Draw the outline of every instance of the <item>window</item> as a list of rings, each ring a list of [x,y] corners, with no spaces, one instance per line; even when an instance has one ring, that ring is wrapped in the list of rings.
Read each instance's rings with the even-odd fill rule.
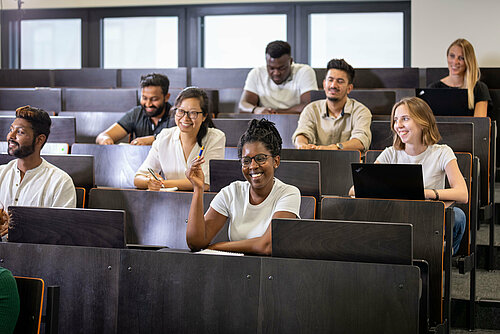
[[[258,66],[265,64],[265,49],[268,43],[275,40],[287,40],[287,29],[286,14],[269,14],[267,15],[212,15],[204,17],[204,67],[209,68],[246,68]]]
[[[178,68],[178,17],[128,17],[126,18],[105,18],[103,26],[103,68]]]
[[[25,20],[21,21],[21,69],[74,69],[81,68],[81,19],[44,19],[40,20]]]
[[[333,58],[343,58],[355,68],[394,67],[404,67],[404,19],[402,11],[393,13],[344,13],[310,14],[310,62],[313,67],[324,68],[329,60]]]

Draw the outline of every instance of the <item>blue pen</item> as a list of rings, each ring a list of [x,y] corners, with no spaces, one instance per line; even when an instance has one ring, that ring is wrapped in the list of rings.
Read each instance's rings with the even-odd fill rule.
[[[202,156],[204,149],[204,145],[203,145],[200,150],[198,155],[197,158],[198,159]]]

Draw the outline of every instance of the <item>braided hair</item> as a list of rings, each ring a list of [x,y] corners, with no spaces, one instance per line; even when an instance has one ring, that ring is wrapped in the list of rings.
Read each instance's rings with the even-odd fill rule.
[[[242,154],[242,150],[243,146],[247,143],[257,142],[261,142],[271,154],[274,157],[281,155],[282,140],[280,135],[273,122],[267,120],[263,118],[259,120],[255,119],[251,120],[247,129],[243,135],[240,138],[238,146],[238,156],[241,160]]]

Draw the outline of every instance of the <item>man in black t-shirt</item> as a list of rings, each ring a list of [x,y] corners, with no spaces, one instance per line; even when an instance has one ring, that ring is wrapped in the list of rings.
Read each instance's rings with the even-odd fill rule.
[[[120,120],[98,135],[96,139],[96,143],[102,145],[107,145],[114,144],[129,134],[133,134],[134,138],[130,143],[134,145],[151,145],[154,140],[156,135],[164,128],[175,126],[175,122],[170,117],[170,110],[171,106],[168,102],[170,95],[168,92],[169,86],[169,79],[164,75],[153,73],[141,77],[141,94],[140,105],[127,112]]]

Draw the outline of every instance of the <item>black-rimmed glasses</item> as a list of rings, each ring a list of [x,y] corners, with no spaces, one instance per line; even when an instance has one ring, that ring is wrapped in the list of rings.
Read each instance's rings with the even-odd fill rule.
[[[240,161],[241,161],[242,166],[248,166],[251,164],[252,160],[256,160],[255,161],[259,166],[265,164],[268,158],[272,156],[271,155],[263,154],[258,154],[253,157],[247,157],[249,156],[242,157]]]
[[[176,117],[181,118],[185,115],[187,114],[190,119],[194,120],[198,118],[198,114],[204,113],[202,112],[192,111],[188,111],[178,108],[174,108],[175,113]]]

